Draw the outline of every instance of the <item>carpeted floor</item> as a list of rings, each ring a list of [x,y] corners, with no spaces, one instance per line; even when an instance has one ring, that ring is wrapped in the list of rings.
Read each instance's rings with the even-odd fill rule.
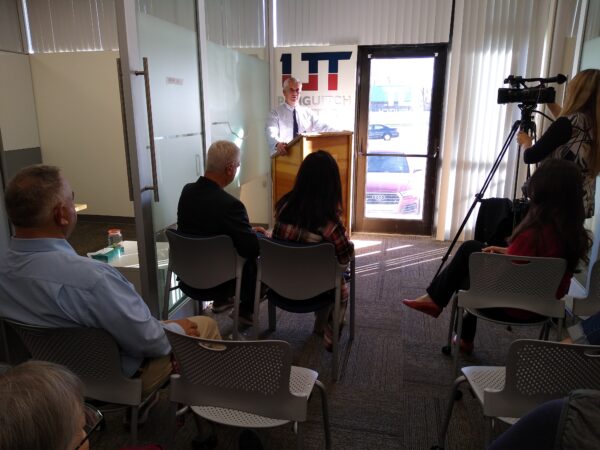
[[[450,310],[445,311],[437,320],[409,309],[400,304],[403,298],[412,298],[422,293],[438,266],[448,244],[421,237],[356,234],[352,236],[357,248],[356,314],[356,339],[349,345],[346,329],[341,340],[343,360],[339,382],[332,383],[330,377],[331,355],[323,350],[321,338],[311,333],[313,318],[311,314],[297,315],[279,311],[277,331],[269,335],[265,330],[261,336],[290,342],[294,350],[294,364],[317,370],[328,389],[333,443],[336,449],[427,449],[435,443],[440,421],[445,410],[452,380],[451,359],[441,354],[440,350],[446,336]],[[484,322],[479,328],[473,355],[460,363],[470,365],[502,365],[510,342],[516,338],[537,336],[538,329],[525,328],[508,331],[502,327]],[[188,415],[183,426],[178,428],[174,443],[169,440],[169,411],[168,392],[164,390],[147,423],[139,429],[139,444],[160,443],[166,448],[188,449],[197,433],[193,418]],[[447,449],[475,449],[483,447],[483,420],[478,402],[466,390],[463,399],[456,403],[448,435]],[[113,449],[128,446],[128,434],[122,424],[122,413],[108,414],[108,427],[94,436],[92,449]],[[309,405],[308,419],[303,428],[305,449],[324,449],[324,439],[319,397],[316,393]],[[295,437],[290,426],[259,431],[266,449],[295,449]],[[238,430],[216,425],[218,449],[237,449]],[[77,231],[104,243],[105,231],[100,223],[98,232],[91,231],[93,227],[80,227]],[[216,316],[224,336],[231,331],[231,322],[226,313]],[[266,331],[266,305],[262,306],[261,321]],[[84,237],[75,235],[71,240],[75,243]]]

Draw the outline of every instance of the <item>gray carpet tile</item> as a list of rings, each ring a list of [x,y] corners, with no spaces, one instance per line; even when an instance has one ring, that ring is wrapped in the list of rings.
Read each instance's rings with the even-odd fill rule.
[[[440,353],[447,336],[450,307],[437,320],[402,306],[401,300],[421,295],[435,272],[448,244],[421,237],[405,236],[355,234],[351,237],[357,242],[356,321],[356,336],[353,342],[348,342],[348,329],[346,325],[340,342],[341,366],[340,378],[337,383],[330,382],[332,356],[323,349],[322,338],[312,332],[314,319],[313,314],[293,314],[278,310],[277,330],[269,333],[266,304],[261,305],[260,338],[285,340],[291,344],[294,354],[294,364],[311,368],[318,371],[328,390],[333,441],[335,449],[426,449],[435,443],[453,379],[451,358]],[[508,331],[503,327],[486,322],[479,325],[474,355],[459,358],[462,365],[502,365],[511,340],[524,337],[537,337],[538,329],[518,328]],[[456,403],[449,430],[446,449],[459,450],[482,448],[484,423],[478,403],[465,387],[463,399]],[[165,390],[148,423],[140,428],[140,443],[160,443],[171,449],[188,449],[197,433],[192,415],[187,415],[184,425],[177,429],[174,443],[169,440],[168,424],[170,423],[168,394]],[[307,421],[303,428],[305,449],[323,449],[324,445],[319,393],[314,393],[309,404]],[[114,449],[127,445],[128,435],[121,424],[122,414],[113,414],[109,416],[109,428],[95,436],[93,449]],[[290,426],[259,431],[266,449],[295,449],[295,437]],[[239,430],[215,425],[219,449],[236,449]],[[215,315],[224,336],[231,335],[232,322],[227,313]],[[93,231],[86,228],[85,233],[104,237],[105,230]],[[241,329],[242,339],[251,339],[252,330]]]

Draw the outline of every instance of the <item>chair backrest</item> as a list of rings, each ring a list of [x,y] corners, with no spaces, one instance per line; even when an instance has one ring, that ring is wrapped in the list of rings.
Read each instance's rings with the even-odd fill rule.
[[[186,285],[198,289],[209,289],[230,280],[235,279],[238,274],[238,265],[240,274],[242,264],[238,264],[238,255],[231,238],[225,235],[221,235],[210,237],[205,237],[185,235],[172,230],[167,230],[166,235],[169,242],[169,270],[176,274]]]
[[[5,323],[14,329],[30,353],[33,359],[53,362],[67,367],[81,379],[84,385],[84,396],[107,402],[131,405],[138,405],[141,401],[142,388],[140,379],[129,379],[122,375],[119,350],[115,341],[110,334],[103,330],[94,328],[51,328],[29,325],[6,319]]]
[[[15,365],[29,360],[31,356],[25,347],[21,340],[13,329],[4,323],[4,318],[0,316],[0,362],[5,362],[11,365]]]
[[[577,389],[589,389],[600,390],[600,346],[574,345],[546,341],[528,340],[517,340],[511,344],[508,354],[504,390],[494,392],[484,391],[484,415],[496,417],[520,417],[538,405],[547,401],[563,397]]]
[[[216,341],[197,338],[165,330],[180,368],[180,374],[171,376],[170,397],[172,401],[193,405],[220,407],[239,410],[278,419],[303,421],[306,417],[306,398],[295,396],[290,393],[290,377],[292,357],[290,345],[286,342],[270,340],[256,341]]]
[[[471,308],[502,307],[510,307],[523,309],[551,317],[564,317],[564,302],[556,300],[556,293],[566,270],[566,260],[558,258],[536,257],[528,257],[477,252],[470,255],[469,264],[469,274],[470,286],[468,290],[459,292],[459,306]]]
[[[588,316],[600,312],[600,260],[597,260],[594,264],[591,271],[589,284],[588,295],[584,298],[575,298],[573,301],[573,314],[583,316]]]
[[[258,263],[258,269],[259,277],[262,282],[282,296],[294,300],[301,300],[317,296],[322,293],[335,288],[341,283],[342,268],[338,262],[333,244],[329,243],[308,244],[286,243],[269,239],[260,239],[260,257]]]

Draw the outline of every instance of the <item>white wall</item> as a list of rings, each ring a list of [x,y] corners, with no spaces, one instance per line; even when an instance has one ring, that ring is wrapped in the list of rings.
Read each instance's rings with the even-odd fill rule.
[[[133,217],[133,206],[129,200],[116,63],[118,52],[82,52],[74,53],[35,54],[30,57],[43,163],[59,166],[70,181],[76,194],[76,202],[88,204],[88,208],[83,214]]]
[[[0,52],[0,130],[2,134],[2,143],[5,151],[39,147],[40,145],[36,115],[29,58],[28,55],[4,52]]]

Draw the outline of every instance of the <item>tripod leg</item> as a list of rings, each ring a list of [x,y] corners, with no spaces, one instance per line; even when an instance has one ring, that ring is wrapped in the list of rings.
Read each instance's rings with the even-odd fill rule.
[[[495,160],[490,171],[487,176],[480,191],[476,194],[473,202],[452,241],[448,249],[443,257],[434,277],[438,275],[446,262],[461,234],[478,202],[482,200],[485,193],[504,157],[511,143],[521,124],[520,120],[514,121],[514,123],[508,136],[503,145],[501,150]]]

